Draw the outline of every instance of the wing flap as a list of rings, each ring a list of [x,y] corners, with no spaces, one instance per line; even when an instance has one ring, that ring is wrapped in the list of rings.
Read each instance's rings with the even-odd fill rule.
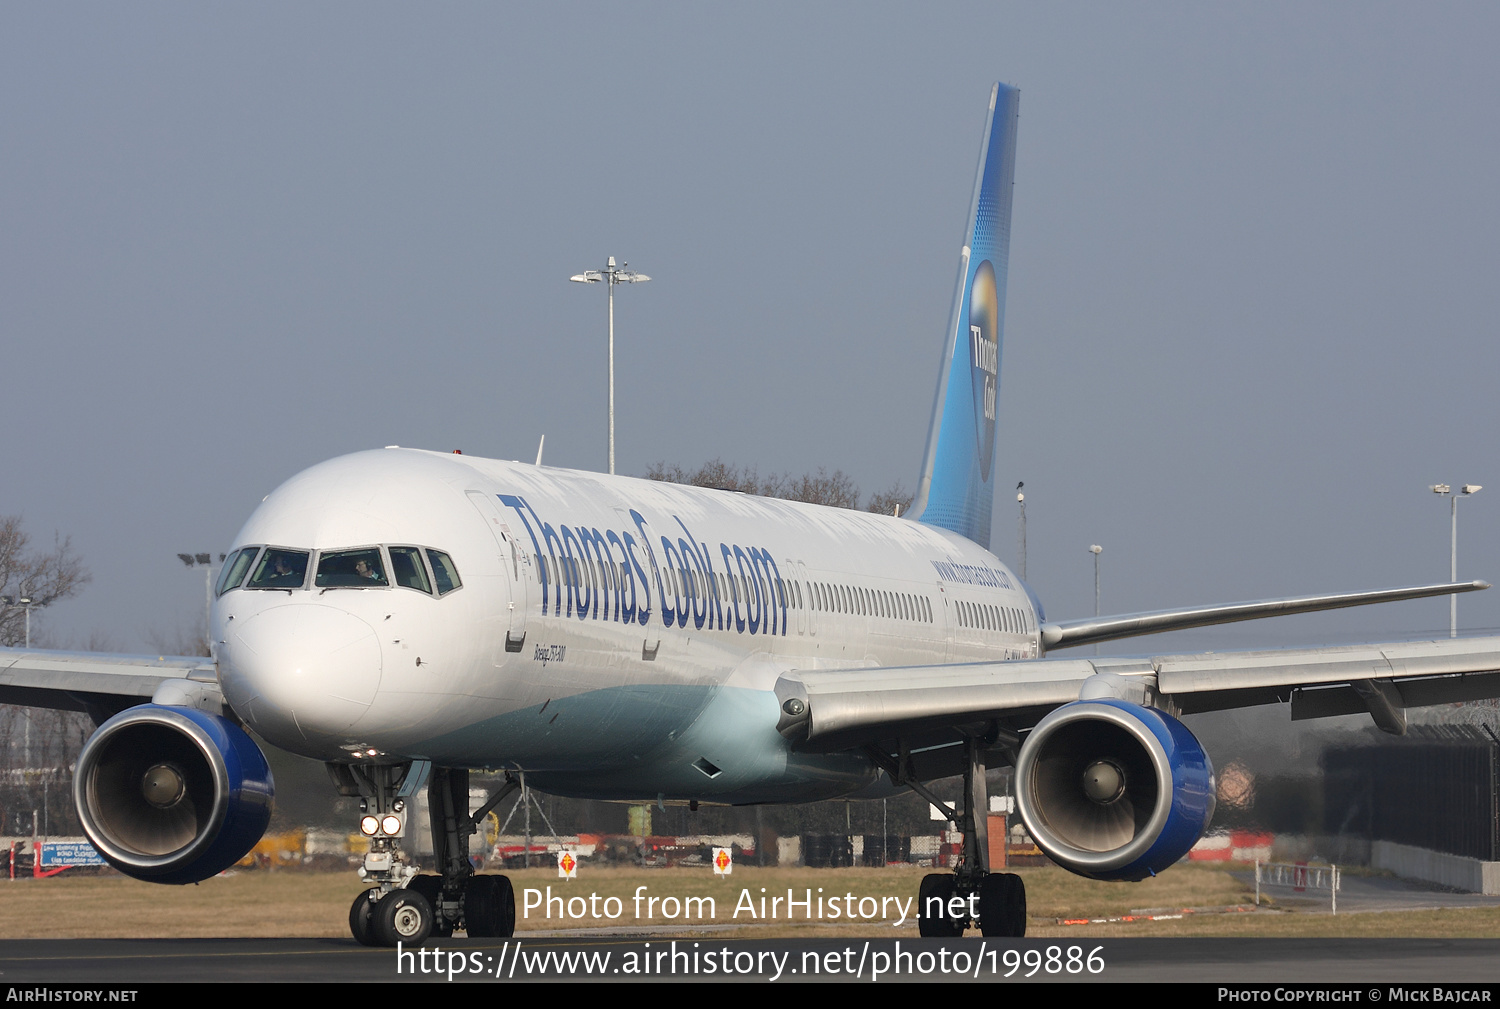
[[[1171,695],[1210,691],[1251,690],[1352,682],[1369,679],[1396,679],[1494,671],[1500,668],[1500,637],[1482,637],[1273,651],[1153,657],[1159,691]]]

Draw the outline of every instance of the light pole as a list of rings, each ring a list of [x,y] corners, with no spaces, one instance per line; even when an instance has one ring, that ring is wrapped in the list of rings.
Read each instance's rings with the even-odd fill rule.
[[[1094,562],[1095,602],[1095,618],[1100,617],[1100,588],[1099,559],[1103,549],[1101,545],[1095,544],[1088,547],[1089,552],[1093,554]],[[1095,654],[1098,654],[1098,644],[1095,643]]]
[[[205,621],[205,645],[212,655],[212,636],[211,617],[213,558],[212,553],[178,553],[178,558],[189,568],[200,566],[204,567],[206,600]],[[218,559],[221,565],[225,559],[226,555],[221,553]]]
[[[1457,536],[1456,511],[1458,498],[1473,495],[1483,488],[1479,484],[1465,484],[1455,494],[1449,484],[1430,485],[1431,492],[1443,496],[1449,496],[1451,501],[1450,577],[1450,582],[1457,581],[1456,540]],[[1450,594],[1450,638],[1456,638],[1456,594]]]
[[[25,628],[24,647],[30,649],[30,638],[31,616],[32,610],[47,607],[56,597],[48,597],[37,599],[30,596],[7,596],[0,596],[0,602],[7,606],[25,608]]]
[[[1023,492],[1024,482],[1018,482],[1016,499],[1019,507],[1019,575],[1023,582],[1026,578],[1027,557],[1026,544],[1026,524],[1025,497]]]
[[[617,267],[614,256],[609,256],[605,270],[591,270],[571,277],[569,281],[583,283],[607,282],[608,288],[608,471],[612,476],[615,472],[614,396],[614,325],[613,292],[615,285],[622,283],[636,283],[649,281],[651,277],[627,270],[628,262]]]

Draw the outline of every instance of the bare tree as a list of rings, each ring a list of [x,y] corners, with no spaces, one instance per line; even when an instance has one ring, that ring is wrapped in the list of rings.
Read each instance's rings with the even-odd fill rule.
[[[853,509],[858,507],[859,490],[852,480],[839,469],[830,474],[821,466],[815,474],[805,474],[788,482],[784,492],[778,495],[791,500],[842,508]]]
[[[891,515],[904,515],[909,509],[913,500],[913,496],[899,481],[886,491],[873,495],[867,506],[867,510],[873,513]]]
[[[206,615],[200,614],[195,622],[185,628],[180,622],[170,631],[157,627],[144,634],[146,641],[152,651],[160,655],[209,657],[211,654],[206,642]]]
[[[824,468],[795,478],[785,474],[760,475],[755,468],[739,468],[715,458],[696,470],[687,470],[679,464],[654,463],[646,472],[647,479],[727,490],[843,508],[853,509],[859,506],[860,491],[851,478],[838,469],[830,473]],[[873,497],[869,511],[891,514],[897,502],[904,509],[909,506],[911,499],[898,482],[891,490]]]
[[[28,598],[42,605],[74,596],[90,579],[90,575],[66,538],[55,537],[51,550],[30,549],[30,538],[23,528],[21,516],[0,516],[0,595],[17,600]],[[16,603],[0,603],[0,646],[13,647],[25,641],[26,607]]]
[[[87,716],[74,712],[0,705],[0,832],[38,831],[73,834],[78,830],[67,796],[72,765],[92,726]],[[18,600],[29,599],[42,606],[75,596],[91,578],[67,538],[55,537],[51,549],[33,548],[20,516],[0,516],[0,595],[15,602],[0,601],[0,646],[13,647],[24,643],[26,636],[26,608]]]

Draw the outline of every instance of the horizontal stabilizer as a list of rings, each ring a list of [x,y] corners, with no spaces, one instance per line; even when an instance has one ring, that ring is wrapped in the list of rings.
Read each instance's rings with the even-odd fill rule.
[[[1248,620],[1470,592],[1489,588],[1490,584],[1483,581],[1470,581],[1368,591],[1364,592],[1284,598],[1092,618],[1045,624],[1041,627],[1043,644],[1049,650],[1124,638]]]

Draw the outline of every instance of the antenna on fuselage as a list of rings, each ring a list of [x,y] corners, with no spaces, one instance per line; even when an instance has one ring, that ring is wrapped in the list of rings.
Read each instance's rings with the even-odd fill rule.
[[[542,465],[543,452],[545,441],[545,434],[543,434],[539,442],[538,451],[536,457],[535,465],[539,467]]]

